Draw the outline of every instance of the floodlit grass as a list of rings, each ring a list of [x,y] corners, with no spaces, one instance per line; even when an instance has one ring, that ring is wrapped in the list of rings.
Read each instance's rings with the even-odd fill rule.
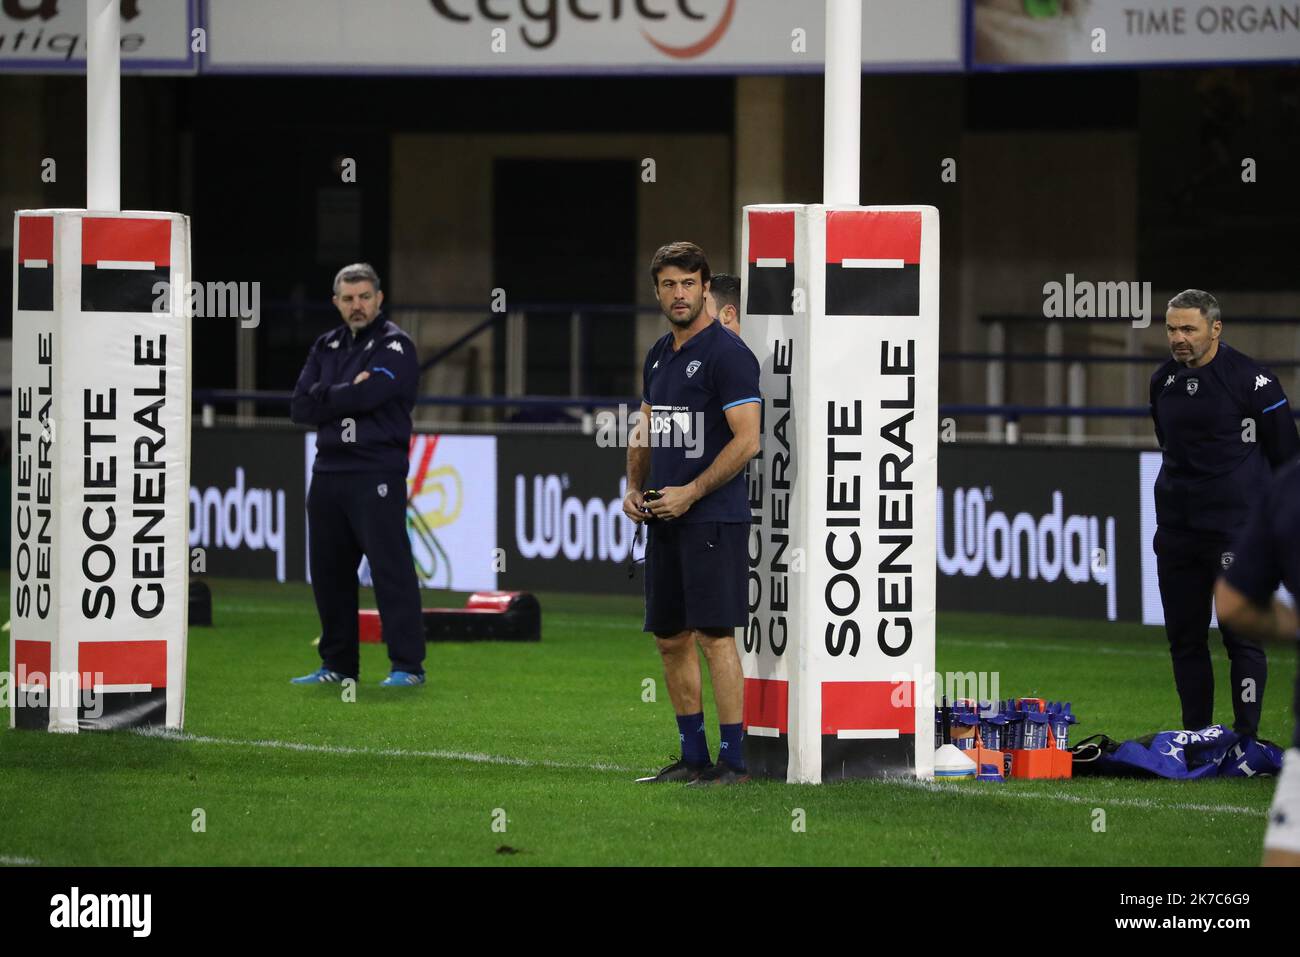
[[[122,732],[68,735],[0,730],[0,862],[27,859],[48,865],[663,865],[1256,865],[1272,788],[1270,779],[1190,782],[1091,780],[932,785],[862,781],[812,787],[769,782],[713,791],[633,784],[632,778],[667,762],[676,749],[676,730],[653,641],[641,633],[637,599],[541,594],[545,635],[541,644],[431,644],[423,689],[374,688],[388,670],[382,646],[364,645],[357,702],[343,703],[338,686],[292,687],[286,681],[317,666],[315,612],[308,586],[212,580],[216,626],[191,630],[185,732],[179,739]],[[1175,726],[1178,707],[1162,631],[1138,626],[963,614],[940,615],[939,671],[998,671],[1001,693],[1071,700],[1082,719],[1074,739],[1099,731],[1123,738]],[[1266,738],[1289,741],[1295,650],[1274,647],[1263,729]],[[705,692],[710,744],[717,748],[716,717]],[[426,604],[461,605],[463,596],[426,595]],[[657,702],[642,702],[643,679],[656,681]],[[1227,685],[1226,659],[1215,649],[1219,688]],[[1217,717],[1230,724],[1228,702],[1221,691]],[[1105,833],[1094,832],[1095,808],[1105,810]],[[195,808],[206,816],[206,832],[192,830]],[[802,809],[807,831],[794,832],[795,809]]]

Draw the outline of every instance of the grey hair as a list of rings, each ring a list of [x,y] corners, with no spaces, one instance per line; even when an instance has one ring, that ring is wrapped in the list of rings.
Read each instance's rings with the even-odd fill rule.
[[[372,283],[375,290],[379,291],[381,287],[378,275],[374,268],[369,263],[357,262],[346,266],[339,270],[333,281],[333,294],[338,295],[340,283],[345,282],[353,283],[357,282],[368,281]]]
[[[1219,304],[1215,297],[1206,291],[1195,289],[1186,289],[1168,301],[1168,309],[1198,309],[1211,325],[1215,322],[1221,320],[1221,312]]]

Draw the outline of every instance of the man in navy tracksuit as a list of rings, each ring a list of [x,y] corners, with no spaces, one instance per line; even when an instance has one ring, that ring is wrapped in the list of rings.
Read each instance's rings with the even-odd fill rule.
[[[294,390],[291,412],[293,422],[317,426],[317,448],[308,500],[310,571],[322,632],[319,646],[322,668],[292,681],[297,684],[335,682],[359,676],[357,568],[363,554],[368,558],[392,670],[383,687],[423,685],[425,652],[419,590],[406,528],[408,454],[419,372],[413,340],[379,313],[383,299],[378,276],[369,264],[357,263],[340,270],[335,279],[333,301],[345,323],[316,339]]]
[[[1207,642],[1215,578],[1234,561],[1231,540],[1244,523],[1251,505],[1269,486],[1271,474],[1300,451],[1300,441],[1288,401],[1273,373],[1219,340],[1222,326],[1218,302],[1206,292],[1189,288],[1170,301],[1165,322],[1173,358],[1158,369],[1150,382],[1150,408],[1164,460],[1154,490],[1158,526],[1153,545],[1176,686],[1182,704],[1182,727],[1195,730],[1213,724],[1214,676]],[[1235,731],[1244,736],[1257,737],[1268,666],[1263,649],[1220,620],[1220,630],[1230,661]]]

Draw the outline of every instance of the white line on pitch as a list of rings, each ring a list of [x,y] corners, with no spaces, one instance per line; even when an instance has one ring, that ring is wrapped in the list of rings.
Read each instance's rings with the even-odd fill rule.
[[[39,861],[33,858],[18,856],[0,855],[0,866],[39,866]]]
[[[842,268],[903,268],[905,260],[899,259],[846,258],[842,262]]]
[[[263,748],[298,752],[365,756],[429,758],[522,767],[543,767],[571,770],[615,771],[625,773],[636,773],[644,769],[607,764],[587,764],[532,760],[474,752],[461,752],[438,750],[377,749],[268,740],[225,739],[160,729],[142,728],[132,732],[140,736],[177,742]],[[1206,813],[1227,813],[1261,817],[1267,816],[1265,810],[1232,805],[1219,805],[1155,801],[1144,799],[1076,795],[979,786],[973,783],[950,784],[910,779],[893,778],[877,783],[907,787],[938,793],[972,796],[1035,799],[1090,805],[1112,805],[1158,810],[1182,810]]]
[[[140,736],[187,743],[250,747],[313,753],[366,756],[427,758],[524,767],[543,767],[574,770],[611,771],[635,773],[644,769],[601,763],[594,764],[570,763],[545,760],[533,760],[475,752],[440,750],[379,749],[338,745],[325,745],[273,740],[230,739],[196,735],[164,729],[143,728],[133,732]]]
[[[962,785],[910,779],[890,778],[887,783],[917,789],[946,794],[956,794],[969,797],[991,797],[1039,799],[1095,806],[1112,805],[1157,810],[1173,810],[1206,813],[1223,813],[1262,817],[1267,815],[1267,810],[1234,805],[1188,803],[1184,802],[1164,802],[1141,798],[1113,798],[1097,795],[1091,796],[1005,789],[996,785],[984,786],[971,781]]]
[[[150,261],[127,261],[97,260],[96,267],[102,269],[133,270],[139,270],[146,271],[155,269],[155,263]]]
[[[761,268],[784,268],[787,264],[787,260],[783,258],[758,258],[756,262],[757,266]]]

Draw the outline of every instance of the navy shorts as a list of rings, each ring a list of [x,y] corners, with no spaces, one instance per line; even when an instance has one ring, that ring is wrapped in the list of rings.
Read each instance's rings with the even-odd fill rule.
[[[685,524],[670,520],[649,523],[645,563],[645,587],[646,611],[644,631],[662,634],[673,634],[689,629],[730,630],[748,623],[748,540],[750,524],[709,522]]]

